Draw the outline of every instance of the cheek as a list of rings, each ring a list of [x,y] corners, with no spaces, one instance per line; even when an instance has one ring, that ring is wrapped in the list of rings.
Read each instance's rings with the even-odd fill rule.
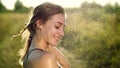
[[[56,33],[56,31],[54,27],[52,27],[46,30],[49,32],[47,32],[48,36],[52,36],[51,37],[55,35]]]
[[[52,28],[49,30],[48,39],[47,38],[48,42],[52,45],[57,45],[58,42],[56,41],[55,36],[57,34],[57,30],[54,28]]]
[[[58,43],[55,38],[55,36],[57,33],[57,29],[54,27],[50,27],[52,28],[46,28],[45,31],[45,35],[44,36],[47,42],[52,45],[56,45]]]
[[[57,43],[55,39],[55,35],[57,34],[57,30],[53,27],[49,29],[48,30],[48,35],[47,39],[50,44],[55,45],[57,44],[55,43]]]

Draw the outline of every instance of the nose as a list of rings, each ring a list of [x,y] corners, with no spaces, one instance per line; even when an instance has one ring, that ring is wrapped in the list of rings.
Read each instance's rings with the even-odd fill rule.
[[[62,38],[64,35],[64,30],[63,29],[59,31],[59,34]]]

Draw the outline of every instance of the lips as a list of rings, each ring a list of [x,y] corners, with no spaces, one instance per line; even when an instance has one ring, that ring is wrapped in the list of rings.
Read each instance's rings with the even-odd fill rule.
[[[57,43],[61,38],[61,36],[57,34],[54,36],[54,39]]]
[[[55,37],[55,38],[58,42],[60,39],[61,38]]]

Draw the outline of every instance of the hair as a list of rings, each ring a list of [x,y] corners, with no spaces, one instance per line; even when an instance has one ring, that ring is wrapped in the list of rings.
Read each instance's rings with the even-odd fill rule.
[[[52,3],[46,2],[44,3],[40,5],[39,5],[34,9],[32,18],[31,18],[29,23],[24,29],[22,32],[22,33],[27,29],[29,32],[30,33],[28,39],[26,43],[27,43],[25,47],[24,45],[24,49],[23,47],[24,51],[23,49],[24,53],[22,53],[21,58],[22,62],[24,58],[28,51],[31,44],[32,39],[34,35],[36,32],[36,26],[35,22],[39,19],[41,20],[44,25],[45,23],[45,22],[51,18],[51,16],[61,13],[65,14],[64,9],[60,6]]]

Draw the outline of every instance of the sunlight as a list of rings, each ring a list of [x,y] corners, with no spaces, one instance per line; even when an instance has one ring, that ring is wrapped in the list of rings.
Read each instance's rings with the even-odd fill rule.
[[[20,0],[23,4],[24,5],[27,7],[34,7],[44,2],[50,2],[60,5],[64,7],[79,7],[81,4],[82,3],[85,1],[89,2],[93,2],[94,1],[99,4],[104,5],[108,3],[115,4],[116,2],[120,3],[120,0]],[[14,9],[14,5],[16,1],[17,0],[9,0],[11,1],[7,0],[1,0],[1,2],[5,5],[7,9]]]
[[[6,0],[1,0],[1,1],[6,8],[9,9],[14,9],[14,5],[16,1],[17,0],[10,0],[12,1]]]

